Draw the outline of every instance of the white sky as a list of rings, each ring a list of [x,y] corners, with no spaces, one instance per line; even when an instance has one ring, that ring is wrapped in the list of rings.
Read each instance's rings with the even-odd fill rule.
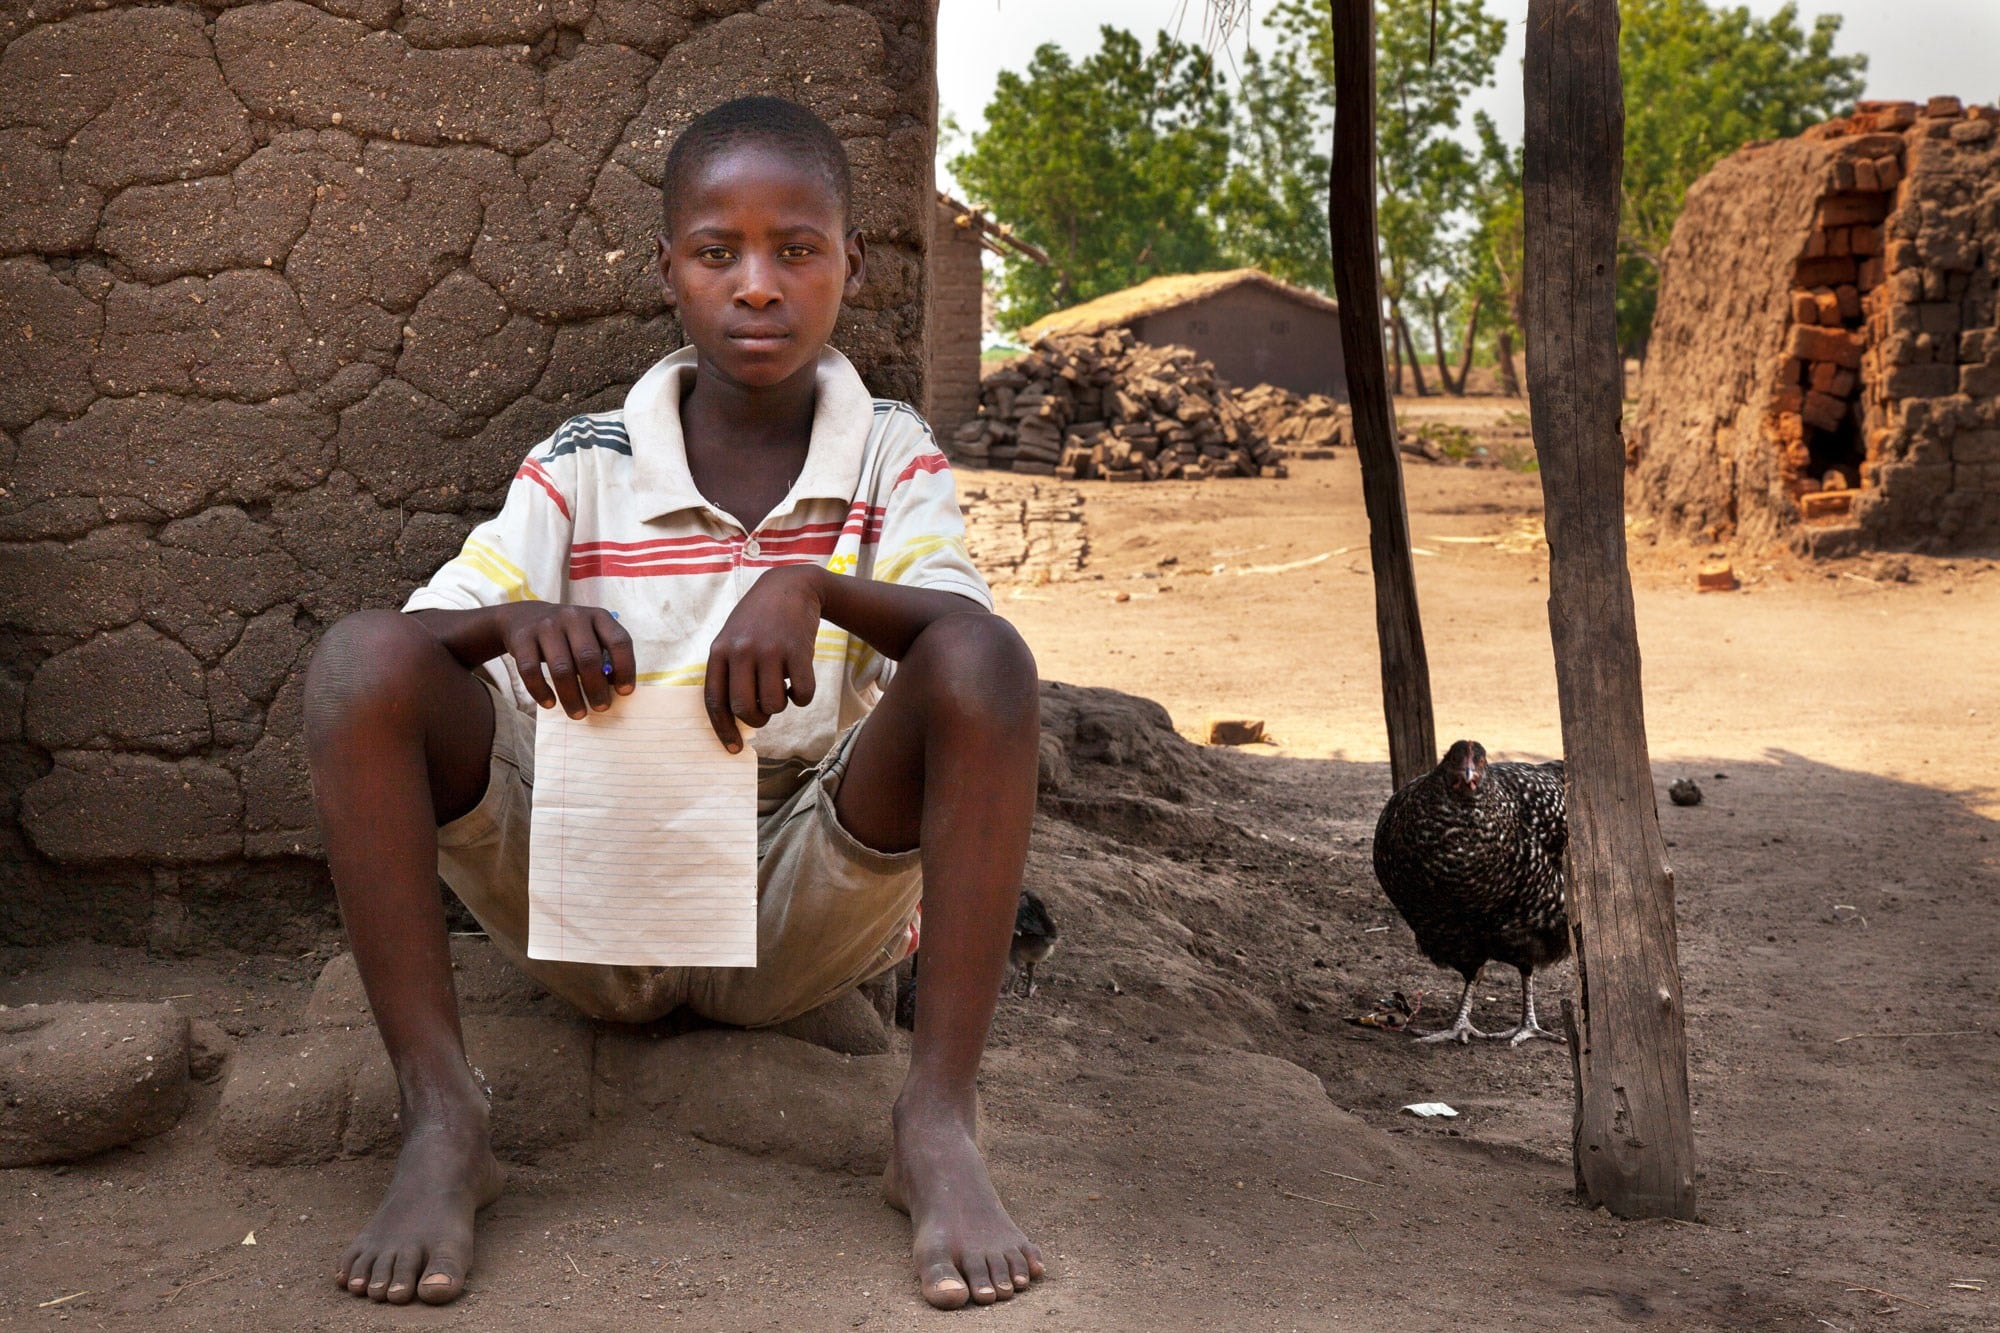
[[[1109,24],[1138,33],[1149,46],[1154,32],[1165,27],[1187,41],[1202,40],[1205,0],[942,0],[938,21],[939,109],[969,131],[979,126],[1001,69],[1025,70],[1037,45],[1053,41],[1079,60],[1097,49],[1099,25]],[[1942,92],[1989,104],[2000,97],[2000,3],[1991,0],[1799,0],[1802,27],[1823,12],[1846,16],[1834,48],[1841,54],[1868,53],[1867,97],[1921,100]],[[1508,20],[1510,38],[1496,69],[1497,85],[1475,96],[1473,105],[1492,114],[1509,141],[1518,141],[1522,125],[1520,67],[1527,0],[1488,0],[1488,9]],[[1777,11],[1782,0],[1746,0],[1750,9],[1761,17]],[[1271,8],[1268,0],[1254,7],[1259,14]]]

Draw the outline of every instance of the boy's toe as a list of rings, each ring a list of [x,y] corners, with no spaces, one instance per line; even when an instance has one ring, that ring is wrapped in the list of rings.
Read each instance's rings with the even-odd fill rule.
[[[455,1256],[448,1254],[435,1254],[418,1287],[418,1297],[426,1303],[440,1306],[456,1299],[463,1291],[466,1265]]]
[[[398,1253],[394,1262],[389,1283],[385,1291],[385,1298],[388,1303],[400,1305],[410,1303],[415,1297],[416,1279],[421,1270],[421,1255],[406,1250]]]
[[[972,1300],[979,1304],[990,1304],[1001,1298],[990,1272],[984,1254],[968,1256],[962,1267],[971,1288]]]
[[[368,1297],[377,1302],[384,1301],[394,1270],[394,1251],[387,1251],[377,1255],[372,1265],[365,1290]]]
[[[1025,1254],[1019,1251],[1010,1251],[1007,1257],[1007,1265],[1011,1278],[1011,1284],[1017,1293],[1028,1289],[1033,1279]]]
[[[920,1279],[925,1299],[936,1308],[949,1310],[964,1307],[970,1298],[969,1287],[965,1278],[949,1258],[939,1255],[919,1264]]]

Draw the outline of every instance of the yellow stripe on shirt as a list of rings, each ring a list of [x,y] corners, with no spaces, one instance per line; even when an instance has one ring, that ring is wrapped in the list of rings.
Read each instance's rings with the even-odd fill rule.
[[[920,560],[941,550],[952,550],[969,562],[969,556],[963,538],[959,536],[934,534],[916,538],[900,547],[885,559],[879,558],[873,575],[878,581],[896,583]]]
[[[462,563],[475,571],[499,588],[507,601],[537,600],[528,585],[524,572],[492,546],[469,537],[455,563]]]

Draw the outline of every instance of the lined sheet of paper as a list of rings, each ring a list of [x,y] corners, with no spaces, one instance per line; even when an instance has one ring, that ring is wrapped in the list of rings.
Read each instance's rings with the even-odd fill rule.
[[[559,709],[538,710],[530,857],[529,958],[603,964],[669,966],[755,966],[757,887],[756,757],[750,744],[731,756],[713,734],[698,686],[643,686],[604,712],[573,720]]]

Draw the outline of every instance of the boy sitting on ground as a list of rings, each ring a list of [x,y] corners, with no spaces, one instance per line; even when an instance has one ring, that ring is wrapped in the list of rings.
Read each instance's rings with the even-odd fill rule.
[[[617,411],[573,418],[526,458],[499,513],[404,608],[349,616],[327,632],[308,670],[306,732],[319,821],[345,924],[400,1089],[404,1142],[385,1201],[339,1262],[339,1284],[378,1301],[444,1303],[459,1296],[472,1263],[474,1214],[500,1194],[502,1173],[489,1147],[488,1101],[463,1052],[438,873],[516,965],[589,1014],[618,1022],[649,1022],[683,1005],[714,1021],[753,1027],[786,1021],[897,964],[924,935],[924,985],[884,1183],[886,1198],[909,1214],[923,1296],[943,1309],[1010,1298],[1043,1274],[1039,1252],[1004,1212],[975,1141],[975,1080],[1007,957],[1035,798],[1039,698],[1034,662],[968,561],[950,473],[921,418],[901,403],[872,399],[848,360],[827,345],[840,307],[863,283],[864,242],[849,224],[849,164],[837,136],[812,112],[776,98],[739,98],[696,119],[667,156],[658,271],[690,345],[652,367]],[[614,967],[527,959],[527,873],[536,705],[579,719],[650,683],[700,684],[719,742],[740,752],[739,720],[759,729],[758,965],[753,969]]]

